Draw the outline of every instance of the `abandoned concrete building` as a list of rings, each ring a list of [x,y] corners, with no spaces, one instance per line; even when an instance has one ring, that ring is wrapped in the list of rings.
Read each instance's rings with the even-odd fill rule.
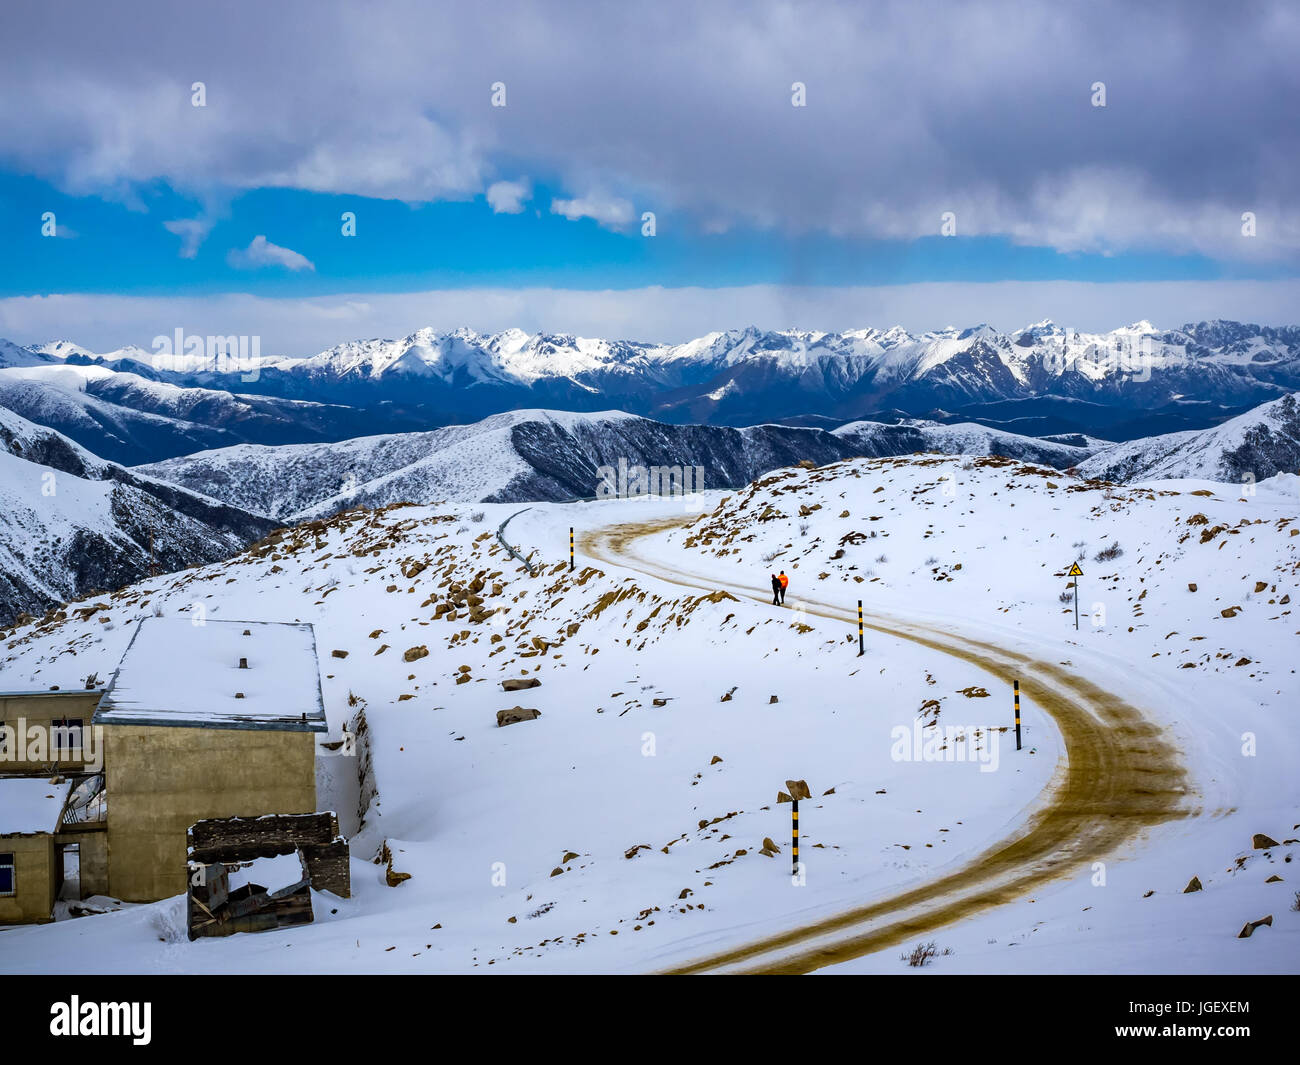
[[[0,924],[48,921],[57,900],[103,895],[131,902],[157,901],[187,891],[187,832],[203,820],[315,813],[317,735],[326,731],[314,632],[309,624],[217,621],[148,617],[139,624],[108,687],[102,691],[10,692],[0,698]],[[310,845],[343,840],[321,841],[319,826]]]

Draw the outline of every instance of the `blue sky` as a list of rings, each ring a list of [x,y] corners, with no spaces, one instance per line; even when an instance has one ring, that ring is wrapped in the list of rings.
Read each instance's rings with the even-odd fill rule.
[[[117,10],[21,0],[7,7],[0,60],[0,334],[28,343],[55,333],[96,347],[145,342],[155,323],[200,318],[225,332],[258,332],[274,319],[289,345],[309,347],[325,337],[324,321],[400,334],[423,325],[587,331],[597,323],[632,334],[671,339],[699,326],[698,312],[675,314],[667,293],[713,292],[714,329],[746,325],[757,312],[769,327],[942,326],[971,313],[1004,328],[1047,317],[1092,330],[1121,324],[1161,284],[1151,318],[1288,317],[1300,269],[1300,210],[1297,204],[1300,13],[1282,3],[1128,5],[1110,0],[1035,8],[999,0],[973,4],[690,3],[442,5],[244,2],[218,12],[135,0]],[[344,309],[361,303],[393,312],[352,318]],[[340,234],[342,212],[356,212],[356,237]],[[954,213],[957,236],[938,236],[943,212]],[[42,236],[44,214],[54,212],[61,237]],[[641,236],[641,212],[655,212],[656,235]],[[301,337],[292,331],[293,308],[303,308]],[[822,308],[830,321],[794,320]]]
[[[785,233],[749,226],[722,233],[702,232],[694,219],[655,212],[655,236],[642,236],[639,222],[617,232],[587,218],[570,220],[549,209],[559,191],[536,186],[530,203],[518,214],[495,213],[483,196],[456,202],[416,203],[287,189],[243,191],[224,207],[191,259],[181,257],[182,238],[164,228],[164,221],[199,216],[203,207],[158,181],[135,188],[130,204],[63,192],[44,180],[0,172],[0,219],[14,253],[0,261],[0,297],[59,292],[146,294],[222,292],[250,287],[267,296],[525,285],[630,289],[648,285],[724,287],[759,284],[827,285],[902,284],[927,281],[1064,280],[1095,282],[1158,280],[1269,279],[1293,276],[1293,264],[1282,259],[1262,262],[1142,249],[1106,254],[1021,245],[1003,236],[921,236],[899,239]],[[260,235],[305,257],[312,266],[234,265],[228,256]],[[45,212],[52,212],[65,240],[43,235]],[[343,236],[345,211],[356,215],[356,235]]]

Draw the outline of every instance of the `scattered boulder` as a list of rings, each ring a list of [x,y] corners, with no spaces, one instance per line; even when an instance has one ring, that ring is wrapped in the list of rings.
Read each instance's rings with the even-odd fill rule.
[[[1241,609],[1239,606],[1232,606],[1221,610],[1220,613],[1223,618],[1235,618]]]
[[[1267,582],[1261,581],[1256,581],[1254,590],[1256,594],[1260,593],[1266,590],[1268,586]]]
[[[404,661],[409,662],[413,662],[429,655],[428,647],[424,645],[420,645],[409,648],[403,654]]]
[[[576,859],[580,856],[575,852],[567,851],[561,861],[564,864]]]
[[[1252,838],[1252,849],[1264,849],[1280,846],[1277,842],[1266,834],[1260,833],[1255,833]]]
[[[342,659],[344,659],[348,657],[349,652],[345,650],[335,649],[331,653],[332,657]]]
[[[635,845],[627,850],[625,852],[625,858],[630,860],[636,856],[639,851],[650,849],[649,845]]]
[[[803,780],[787,780],[786,785],[792,800],[811,799],[811,795],[808,784]]]
[[[1191,592],[1196,592],[1198,589],[1198,585],[1193,582],[1188,582],[1188,590]]]
[[[1283,878],[1275,874],[1266,879],[1265,883],[1283,882]]]
[[[535,688],[541,686],[541,681],[536,678],[510,678],[501,682],[504,691],[510,692]]]
[[[658,707],[666,706],[667,702],[667,698],[656,697],[652,699],[653,706]]]
[[[1183,893],[1189,893],[1202,891],[1203,887],[1201,882],[1197,876],[1193,876],[1185,888]]]
[[[524,708],[520,706],[516,706],[510,709],[497,711],[497,726],[502,727],[516,723],[535,719],[541,716],[539,710],[531,708]]]
[[[774,694],[769,697],[769,705],[776,704],[779,702],[778,696]]]
[[[714,755],[711,759],[710,765],[714,765],[722,762],[723,760],[720,756]]]
[[[1272,916],[1271,914],[1263,918],[1252,922],[1247,922],[1239,933],[1237,938],[1249,938],[1258,927],[1265,926],[1271,927],[1272,923]]]
[[[759,854],[770,857],[780,854],[780,847],[769,837],[764,837],[763,844]]]

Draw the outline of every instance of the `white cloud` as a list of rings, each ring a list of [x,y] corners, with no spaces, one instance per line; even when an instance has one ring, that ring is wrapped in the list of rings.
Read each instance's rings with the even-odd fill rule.
[[[531,184],[526,178],[516,181],[499,181],[489,186],[486,191],[486,198],[494,213],[503,214],[520,214],[524,209],[524,205],[531,197]]]
[[[1300,139],[1291,103],[1300,14],[1284,0],[1245,5],[1134,5],[1128,0],[1095,0],[1030,7],[1013,0],[944,5],[942,17],[906,0],[861,5],[743,0],[632,0],[620,5],[553,5],[543,18],[529,0],[499,0],[489,5],[399,5],[396,9],[318,0],[307,33],[295,6],[232,0],[224,5],[188,5],[172,18],[119,17],[108,6],[89,7],[70,23],[54,5],[11,5],[6,11],[5,62],[0,63],[0,165],[51,180],[68,191],[129,200],[157,181],[190,194],[271,186],[419,201],[480,197],[500,172],[543,174],[556,189],[603,189],[607,195],[557,200],[556,213],[626,226],[629,199],[696,225],[762,226],[870,237],[934,235],[941,211],[955,210],[960,234],[997,234],[1066,251],[1142,247],[1249,258],[1300,251],[1300,213],[1293,205]],[[207,76],[207,107],[191,107],[192,41],[227,62]],[[509,106],[489,106],[490,72],[508,72]],[[1240,214],[1256,212],[1260,237],[1242,244]],[[808,82],[808,107],[791,107],[790,84]],[[1092,85],[1107,82],[1107,107],[1091,106]],[[439,63],[429,64],[430,39],[445,43]]]
[[[486,333],[507,328],[676,343],[720,329],[747,326],[837,330],[898,324],[914,332],[985,322],[1006,331],[1048,318],[1081,331],[1104,331],[1145,318],[1164,328],[1219,317],[1276,326],[1293,324],[1300,304],[1300,279],[1273,281],[1123,282],[954,282],[871,287],[797,287],[764,285],[714,289],[651,287],[631,290],[519,289],[490,288],[296,298],[266,298],[245,294],[160,298],[78,294],[0,298],[0,336],[24,345],[63,337],[99,352],[136,344],[147,348],[152,338],[182,326],[188,334],[260,335],[264,354],[310,355],[347,339],[404,336],[424,325],[443,330],[466,326]]]
[[[597,193],[571,199],[553,199],[550,210],[552,214],[559,214],[571,221],[587,218],[593,219],[603,227],[616,230],[624,228],[632,222],[634,217],[634,209],[632,203],[620,198]]]
[[[227,260],[230,265],[238,269],[256,269],[269,266],[281,266],[292,271],[307,270],[315,270],[314,264],[304,256],[291,249],[269,242],[264,235],[257,235],[246,249],[233,249],[228,253]]]
[[[211,220],[204,218],[180,219],[164,222],[164,228],[181,239],[180,258],[195,259],[199,247],[207,237],[213,225]]]

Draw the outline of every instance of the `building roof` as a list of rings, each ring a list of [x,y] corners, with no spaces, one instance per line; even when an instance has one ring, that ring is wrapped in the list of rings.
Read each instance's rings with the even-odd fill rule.
[[[53,785],[47,777],[0,777],[0,835],[35,834],[50,834],[56,831],[69,786],[68,781]]]
[[[58,699],[74,697],[84,698],[88,697],[93,698],[101,694],[103,689],[61,688],[53,689],[0,691],[0,699],[36,699],[45,698]]]
[[[141,621],[94,716],[94,724],[318,732],[327,731],[320,684],[314,632],[311,624],[208,620],[198,625],[188,618],[147,617]],[[248,668],[239,668],[240,659],[246,659]]]

